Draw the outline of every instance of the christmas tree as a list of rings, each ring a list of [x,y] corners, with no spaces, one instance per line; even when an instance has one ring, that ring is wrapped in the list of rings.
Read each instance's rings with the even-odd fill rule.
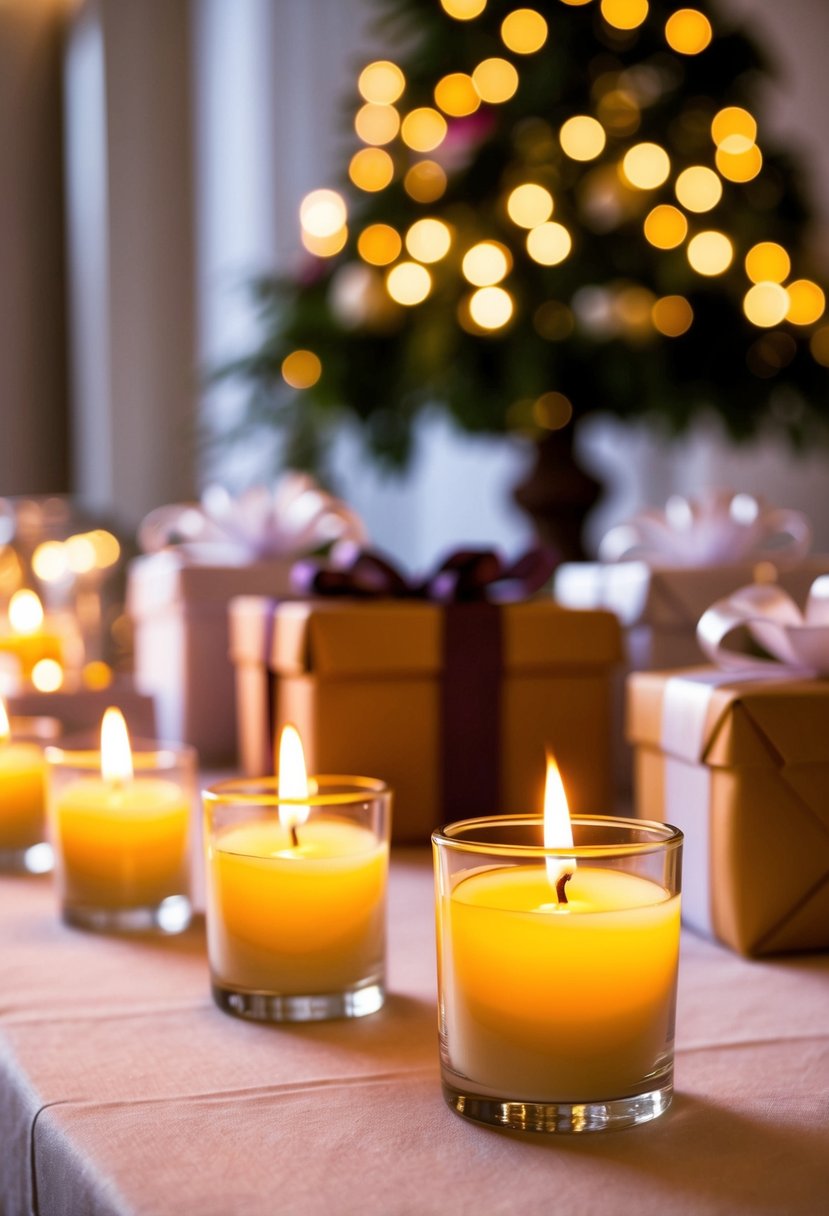
[[[755,99],[768,69],[751,37],[729,27],[708,0],[684,8],[671,0],[551,0],[526,8],[508,0],[378,0],[379,25],[390,56],[365,65],[356,82],[353,126],[341,188],[315,190],[303,200],[299,222],[305,257],[296,275],[261,279],[255,285],[263,326],[260,348],[223,370],[254,388],[243,430],[258,425],[283,431],[285,463],[320,468],[330,427],[346,415],[361,420],[370,451],[388,464],[403,465],[410,454],[415,419],[428,406],[442,407],[466,431],[544,436],[596,410],[628,418],[650,415],[678,432],[705,407],[717,412],[733,437],[748,437],[769,422],[799,444],[822,433],[826,421],[829,326],[823,322],[825,297],[807,250],[809,212],[798,167],[758,131]]]

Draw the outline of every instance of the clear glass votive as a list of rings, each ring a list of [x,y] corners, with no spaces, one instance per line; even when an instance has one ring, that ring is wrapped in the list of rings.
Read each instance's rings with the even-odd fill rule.
[[[105,932],[184,931],[191,918],[190,879],[190,824],[195,792],[196,752],[187,746],[138,739],[131,741],[134,776],[120,779],[102,777],[100,751],[91,747],[51,747],[46,750],[50,833],[55,853],[57,887],[64,921],[77,927]]]
[[[12,716],[9,721],[10,736],[0,740],[0,873],[45,873],[52,869],[53,851],[47,840],[46,819],[46,764],[43,748],[59,739],[62,726],[57,719],[45,716],[30,717]]]
[[[587,1132],[648,1122],[667,1110],[672,1096],[675,1002],[679,948],[682,833],[668,824],[606,817],[573,817],[574,848],[545,848],[541,817],[502,816],[454,823],[433,833],[437,902],[439,1025],[442,1082],[446,1101],[456,1112],[478,1121],[517,1130],[544,1132]]]
[[[307,798],[279,798],[276,778],[225,781],[205,790],[206,904],[208,951],[214,1000],[226,1012],[257,1021],[296,1022],[361,1016],[375,1012],[383,1005],[385,989],[385,918],[392,791],[380,781],[358,777],[322,776],[310,778]],[[293,831],[282,822],[295,823]]]

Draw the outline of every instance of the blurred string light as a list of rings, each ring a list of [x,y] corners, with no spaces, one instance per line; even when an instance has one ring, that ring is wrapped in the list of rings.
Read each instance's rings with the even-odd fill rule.
[[[375,145],[385,145],[392,141],[398,133],[400,126],[400,117],[398,111],[390,105],[371,103],[366,103],[358,111],[355,117],[355,130],[360,139],[366,144]]]
[[[676,10],[668,19],[665,26],[665,36],[669,46],[676,52],[687,55],[696,55],[706,49],[711,42],[713,34],[710,21],[701,11],[690,8]]]
[[[579,161],[591,161],[600,155],[606,145],[606,133],[600,122],[591,116],[579,115],[566,120],[560,129],[559,136],[562,149],[569,158]]]
[[[393,301],[405,306],[414,306],[425,300],[431,291],[432,279],[429,271],[421,264],[405,260],[393,267],[386,276],[386,288]]]
[[[789,302],[786,318],[790,323],[797,325],[809,325],[819,320],[825,310],[825,295],[822,289],[814,282],[805,278],[788,283],[787,290]]]
[[[743,309],[748,320],[758,327],[769,328],[780,324],[786,316],[789,306],[789,297],[786,289],[776,282],[762,281],[753,285],[744,296]]]
[[[676,338],[687,332],[693,323],[693,310],[687,299],[680,295],[668,295],[656,300],[652,307],[651,318],[655,329],[666,337]]]
[[[397,101],[404,91],[406,82],[402,70],[391,61],[383,60],[370,63],[361,72],[358,79],[358,90],[366,102],[382,105],[390,105]]]
[[[764,282],[783,283],[790,273],[791,263],[788,253],[782,246],[774,242],[760,242],[753,246],[746,254],[744,264],[748,278],[754,283]]]
[[[515,187],[507,198],[507,211],[511,220],[518,226],[531,229],[545,222],[552,215],[554,207],[553,197],[547,189],[539,184],[527,182]]]
[[[688,232],[688,223],[684,214],[677,208],[669,204],[659,204],[650,211],[644,220],[644,231],[646,238],[654,247],[665,250],[675,248],[683,242]]]
[[[641,190],[655,189],[666,181],[670,173],[670,158],[664,148],[652,142],[644,142],[632,146],[624,155],[621,166],[624,179],[632,186]]]
[[[727,139],[734,136],[741,136],[749,146],[755,142],[757,134],[757,123],[751,114],[743,108],[731,106],[721,109],[715,116],[711,124],[711,135],[715,145],[719,146]]]
[[[698,213],[708,212],[718,204],[722,196],[723,188],[721,179],[713,170],[705,166],[696,165],[685,169],[678,176],[675,185],[675,193],[678,200],[686,210]]]
[[[482,101],[492,104],[500,104],[510,100],[517,90],[519,81],[518,72],[510,62],[500,57],[492,57],[480,62],[472,72],[472,80],[475,88]]]
[[[572,401],[559,391],[551,391],[541,395],[532,403],[532,419],[537,426],[543,429],[552,431],[561,429],[569,423],[573,415]]]
[[[434,103],[446,114],[452,117],[464,117],[473,113],[480,107],[481,99],[470,76],[465,73],[458,72],[445,75],[434,88]]]
[[[402,250],[402,240],[399,233],[390,225],[383,223],[378,223],[367,226],[360,234],[357,245],[358,252],[363,260],[372,265],[379,266],[389,265],[396,260]]]
[[[486,6],[487,0],[440,0],[441,5],[448,15],[458,20],[464,21],[473,19],[482,13]]]
[[[507,48],[517,54],[531,54],[539,50],[546,42],[548,35],[548,25],[544,17],[535,10],[527,8],[515,9],[505,17],[501,25],[501,38]]]
[[[487,286],[479,289],[473,293],[469,300],[469,312],[474,322],[484,330],[495,330],[503,328],[509,321],[513,315],[514,307],[512,298],[506,290],[498,286]]]
[[[330,189],[317,189],[306,195],[300,205],[300,222],[303,230],[311,236],[322,238],[331,236],[341,229],[346,222],[347,212],[344,200],[338,192]]]
[[[415,222],[408,230],[405,237],[405,243],[408,253],[419,262],[426,263],[436,262],[444,258],[449,251],[452,238],[450,229],[443,221],[432,218],[424,218]]]
[[[528,253],[533,260],[541,265],[550,266],[556,265],[565,260],[572,248],[572,239],[568,230],[558,222],[545,222],[535,227],[528,233],[526,241]]]
[[[391,157],[385,150],[375,147],[367,147],[355,153],[349,164],[348,173],[353,184],[365,192],[377,192],[383,189],[391,182],[394,172],[394,163]]]
[[[761,151],[757,145],[748,141],[746,137],[737,134],[726,137],[718,146],[715,153],[715,161],[717,168],[722,176],[735,183],[745,183],[756,177],[762,169],[763,160]]]
[[[52,692],[57,691],[62,687],[64,680],[64,673],[60,663],[54,659],[44,658],[35,663],[32,669],[30,678],[35,689],[40,692]]]
[[[434,151],[443,141],[448,130],[446,120],[440,112],[430,107],[419,107],[409,112],[402,120],[400,133],[403,143],[410,149],[420,152]]]
[[[506,246],[496,241],[482,241],[471,247],[464,256],[462,262],[462,272],[467,281],[477,287],[491,286],[500,282],[509,272],[512,266],[512,255]]]
[[[638,28],[645,20],[648,14],[649,8],[648,0],[601,0],[600,8],[602,16],[608,24],[617,29],[626,31]]]
[[[407,193],[415,202],[430,203],[440,198],[446,190],[447,178],[445,171],[437,162],[430,160],[421,160],[410,167],[404,178],[404,188]]]
[[[314,352],[304,349],[298,349],[288,354],[281,363],[281,373],[284,380],[289,386],[298,389],[306,389],[311,387],[319,381],[322,371],[320,359]]]
[[[733,244],[726,234],[715,230],[708,230],[697,233],[688,243],[687,256],[691,267],[700,274],[709,277],[716,276],[725,272],[731,264],[734,254]]]

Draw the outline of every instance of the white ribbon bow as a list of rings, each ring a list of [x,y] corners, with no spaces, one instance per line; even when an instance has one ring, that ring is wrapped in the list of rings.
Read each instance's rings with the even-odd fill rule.
[[[294,558],[343,541],[366,543],[367,533],[358,515],[341,501],[325,491],[308,474],[289,472],[282,475],[271,487],[257,485],[234,498],[224,487],[211,486],[203,494],[200,503],[173,504],[155,509],[146,516],[138,529],[138,542],[145,552],[152,553],[171,548],[191,562],[239,562],[269,558]]]
[[[694,497],[671,496],[663,510],[647,509],[636,514],[632,519],[609,530],[599,545],[599,559],[606,562],[639,559],[653,566],[708,566],[750,560],[770,559],[779,565],[793,563],[807,552],[811,544],[811,527],[805,515],[799,511],[773,508],[760,498],[746,493],[709,489]]]
[[[813,582],[804,612],[785,591],[775,584],[755,584],[745,587],[712,605],[702,616],[697,626],[697,638],[705,654],[724,671],[766,670],[781,671],[780,664],[800,674],[812,676],[829,676],[829,575],[823,575]],[[733,648],[742,628],[775,659],[756,658]]]

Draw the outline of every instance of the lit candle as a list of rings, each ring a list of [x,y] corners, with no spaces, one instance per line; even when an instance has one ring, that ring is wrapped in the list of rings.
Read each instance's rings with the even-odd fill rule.
[[[188,890],[188,834],[190,803],[186,770],[191,762],[187,749],[161,748],[133,755],[125,722],[119,710],[110,708],[103,716],[100,751],[73,752],[49,748],[50,810],[65,920],[94,928],[183,928],[186,918],[183,906]],[[174,900],[176,912],[165,920],[163,906]]]
[[[654,861],[663,845],[659,826],[618,819],[580,818],[581,841],[575,846],[564,792],[555,763],[549,762],[542,845],[537,820],[510,817],[459,824],[435,834],[438,887],[439,962],[445,1086],[450,1105],[485,1121],[544,1130],[579,1130],[543,1125],[549,1114],[528,1122],[526,1111],[512,1123],[505,1105],[496,1119],[486,1116],[501,1104],[572,1105],[619,1103],[620,1121],[645,1121],[642,1115],[621,1120],[622,1110],[646,1093],[660,1093],[651,1117],[670,1102],[674,1005],[679,939],[679,898],[672,869]]]
[[[280,735],[278,781],[224,783],[204,793],[207,816],[207,916],[208,944],[215,999],[224,1009],[263,1020],[301,1020],[329,1016],[353,1016],[379,1009],[383,999],[386,882],[388,861],[388,792],[382,784],[365,779],[307,777],[300,736],[290,725]]]
[[[0,697],[0,868],[8,868],[2,862],[5,854],[11,868],[19,868],[12,859],[45,840],[45,764],[42,747],[33,742],[13,740],[5,703]]]
[[[60,661],[62,657],[62,645],[59,637],[44,627],[44,612],[39,598],[34,591],[23,589],[14,593],[9,602],[8,613],[9,629],[0,635],[0,654],[5,653],[15,658],[21,676],[29,680],[35,666],[43,660]]]

